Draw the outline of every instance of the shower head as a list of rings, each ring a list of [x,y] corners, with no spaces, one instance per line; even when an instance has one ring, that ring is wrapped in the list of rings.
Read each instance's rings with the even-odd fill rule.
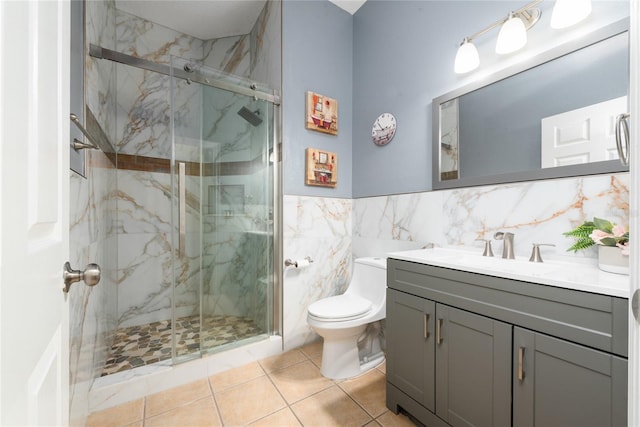
[[[239,115],[253,126],[257,126],[262,123],[262,119],[258,116],[260,115],[260,110],[251,111],[245,107],[243,106],[238,112],[237,114]]]

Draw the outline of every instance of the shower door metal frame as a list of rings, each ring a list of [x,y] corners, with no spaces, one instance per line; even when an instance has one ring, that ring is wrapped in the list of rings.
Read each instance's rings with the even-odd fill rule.
[[[280,99],[275,90],[271,93],[262,91],[254,84],[249,83],[251,87],[247,87],[217,79],[211,79],[200,76],[196,73],[186,71],[182,69],[176,68],[169,65],[158,63],[105,48],[90,43],[89,55],[98,59],[105,59],[169,76],[225,90],[267,101],[279,105]],[[232,76],[231,74],[220,72],[222,78],[225,75]]]
[[[283,215],[282,210],[283,206],[282,175],[282,157],[281,124],[282,114],[280,103],[274,103],[273,114],[273,193],[273,286],[272,293],[273,297],[272,318],[272,328],[275,335],[283,336],[283,267]]]

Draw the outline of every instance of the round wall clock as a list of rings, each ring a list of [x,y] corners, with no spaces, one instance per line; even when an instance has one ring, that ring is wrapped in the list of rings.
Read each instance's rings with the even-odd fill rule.
[[[387,144],[391,141],[395,134],[396,130],[396,119],[392,114],[388,113],[383,113],[376,119],[372,127],[372,140],[376,145],[383,146]]]

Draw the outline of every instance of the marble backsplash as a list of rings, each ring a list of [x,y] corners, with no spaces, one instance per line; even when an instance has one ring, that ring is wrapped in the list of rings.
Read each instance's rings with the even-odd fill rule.
[[[588,250],[574,255],[565,251],[572,245],[572,239],[561,235],[587,220],[591,220],[595,215],[627,226],[629,214],[629,174],[613,174],[475,187],[469,188],[358,199],[354,200],[354,243],[357,249],[353,255],[361,256],[384,253],[389,245],[394,251],[398,242],[420,246],[430,243],[445,246],[461,246],[482,248],[482,243],[475,239],[491,239],[497,230],[515,233],[515,252],[517,256],[529,256],[533,243],[554,243],[556,248],[544,248],[544,252],[551,255],[596,258],[596,250]],[[493,252],[499,253],[501,246],[497,241]]]

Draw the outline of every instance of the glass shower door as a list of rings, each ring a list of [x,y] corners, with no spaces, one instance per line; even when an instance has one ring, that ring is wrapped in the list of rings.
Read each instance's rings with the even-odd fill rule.
[[[210,352],[269,333],[271,329],[273,258],[273,180],[273,167],[269,160],[271,135],[272,107],[269,102],[213,87],[203,87],[203,160],[204,164],[203,183],[203,229],[202,342],[202,350]]]
[[[174,273],[175,357],[180,361],[269,336],[273,330],[273,165],[272,161],[273,107],[271,102],[220,87],[229,82],[229,87],[251,88],[252,82],[198,65],[189,65],[176,58],[175,69],[192,69],[193,80],[174,77],[172,87],[173,94],[174,176],[173,194],[174,206]],[[190,328],[190,322],[198,322],[198,330],[185,334],[180,332],[181,323]],[[218,83],[216,88],[206,83],[214,81]]]
[[[171,244],[172,251],[171,268],[172,274],[172,358],[175,364],[199,357],[201,344],[200,333],[202,323],[201,314],[202,260],[203,255],[201,247],[202,235],[202,120],[204,116],[202,110],[202,89],[199,85],[172,75],[170,88],[171,96],[171,127],[172,131],[171,164],[172,239]],[[178,66],[181,70],[189,63],[179,58],[172,58],[172,73]]]

